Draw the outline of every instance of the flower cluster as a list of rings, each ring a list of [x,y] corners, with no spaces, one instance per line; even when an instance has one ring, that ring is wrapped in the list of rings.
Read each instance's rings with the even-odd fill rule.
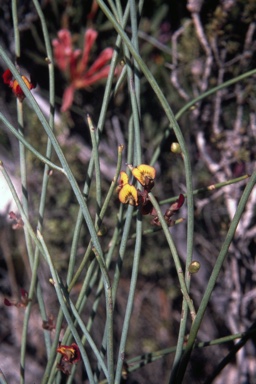
[[[69,346],[63,345],[59,345],[59,346],[56,351],[62,355],[60,363],[57,366],[58,369],[64,373],[64,374],[69,375],[71,370],[72,365],[76,363],[81,360],[81,356],[80,351],[76,343],[73,343]]]
[[[86,88],[98,81],[108,76],[110,67],[108,64],[113,55],[113,48],[105,48],[89,69],[88,64],[91,51],[98,34],[94,29],[87,29],[84,36],[84,43],[83,50],[73,48],[71,33],[67,29],[63,29],[58,32],[58,38],[52,41],[55,62],[60,70],[65,74],[70,84],[64,92],[61,110],[64,112],[69,109],[73,102],[75,90]]]
[[[19,84],[17,80],[13,78],[13,75],[9,68],[2,75],[4,83],[8,85],[12,90],[14,94],[19,100],[21,102],[24,100],[25,96],[25,95]],[[35,82],[32,83],[26,76],[22,76],[22,79],[26,85],[29,90],[30,90],[36,87],[36,86]]]
[[[145,164],[142,164],[134,168],[132,165],[128,165],[133,175],[137,180],[143,187],[143,191],[136,189],[133,185],[128,183],[129,179],[127,174],[123,171],[121,171],[118,189],[119,195],[119,199],[122,203],[131,205],[136,206],[140,206],[143,214],[148,214],[144,210],[150,202],[148,196],[148,192],[150,192],[154,185],[154,181],[156,174],[155,168]]]
[[[156,176],[156,171],[154,167],[144,164],[134,167],[132,165],[128,165],[128,166],[136,180],[143,186],[143,190],[138,189],[133,185],[129,183],[129,179],[127,173],[123,171],[120,172],[120,178],[118,184],[117,190],[119,199],[121,203],[131,205],[140,208],[143,215],[147,215],[149,214],[153,216],[152,224],[159,226],[161,225],[159,218],[156,211],[153,206],[149,198],[149,194],[154,186],[154,180]],[[178,200],[171,205],[166,211],[164,215],[164,218],[168,226],[174,225],[174,221],[170,218],[180,209],[183,204],[185,199],[184,195],[180,194]]]

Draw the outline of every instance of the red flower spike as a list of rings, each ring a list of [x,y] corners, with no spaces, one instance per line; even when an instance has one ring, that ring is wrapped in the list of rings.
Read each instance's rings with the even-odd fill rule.
[[[81,356],[80,351],[76,343],[73,343],[69,346],[61,345],[55,350],[62,355],[62,359],[64,362],[68,362],[72,364],[73,364],[81,360]]]
[[[75,90],[86,88],[102,79],[107,77],[110,69],[108,64],[114,52],[112,48],[106,48],[95,61],[89,69],[88,68],[89,59],[92,48],[98,35],[96,31],[90,28],[91,29],[86,30],[84,37],[84,44],[83,51],[79,50],[73,48],[71,34],[66,28],[58,32],[58,38],[52,41],[54,53],[55,61],[60,70],[64,72],[70,83],[64,92],[61,110],[64,112],[68,110],[73,102]]]
[[[24,100],[25,96],[25,95],[20,86],[17,80],[13,78],[13,76],[10,70],[8,68],[4,73],[2,77],[5,84],[9,85],[10,89],[11,87],[14,94],[20,101],[21,102]],[[22,76],[22,79],[26,85],[29,90],[30,90],[36,87],[37,86],[30,81],[28,79],[26,76]]]

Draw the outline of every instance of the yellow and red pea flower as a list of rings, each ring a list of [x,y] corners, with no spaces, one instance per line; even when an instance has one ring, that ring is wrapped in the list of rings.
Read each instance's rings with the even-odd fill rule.
[[[2,75],[4,83],[8,85],[12,90],[14,94],[19,100],[21,102],[24,100],[25,96],[25,95],[18,82],[16,79],[15,80],[12,73],[9,68]],[[25,75],[21,76],[28,89],[30,90],[36,87],[36,85],[33,81],[33,84]]]
[[[145,164],[142,164],[134,168],[132,165],[128,165],[129,169],[131,170],[133,175],[140,183],[144,187],[144,191],[137,190],[134,186],[128,183],[129,179],[127,173],[123,171],[120,172],[119,184],[117,188],[117,192],[119,193],[119,199],[122,203],[131,205],[136,206],[140,205],[142,208],[142,214],[149,214],[152,210],[152,206],[148,198],[148,192],[152,189],[154,185],[154,181],[156,174],[155,168]]]
[[[137,206],[138,204],[138,192],[136,188],[132,185],[130,184],[126,184],[120,189],[119,194],[119,198],[120,202],[124,204],[128,204],[133,206]]]
[[[128,165],[128,166],[131,170],[133,175],[145,189],[149,191],[153,188],[154,184],[154,180],[156,176],[156,171],[154,167],[145,164],[141,164],[136,167],[131,166],[133,165]]]
[[[63,345],[59,345],[59,347],[55,350],[62,355],[62,360],[69,363],[74,364],[80,360],[81,360],[81,356],[79,348],[76,343],[73,343],[69,346]]]
[[[120,178],[118,182],[118,186],[116,190],[117,192],[118,194],[119,192],[124,186],[124,185],[128,184],[128,180],[129,181],[127,173],[123,171],[121,171],[120,174]]]

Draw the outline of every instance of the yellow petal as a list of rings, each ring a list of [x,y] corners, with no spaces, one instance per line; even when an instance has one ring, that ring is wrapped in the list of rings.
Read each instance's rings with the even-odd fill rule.
[[[120,190],[119,195],[119,200],[124,204],[129,204],[135,206],[139,205],[138,204],[138,196],[136,188],[133,185],[127,184]]]
[[[119,185],[121,186],[125,186],[123,185],[128,184],[128,176],[126,172],[122,171],[120,172],[120,176]]]
[[[155,168],[151,166],[144,164],[142,164],[138,166],[133,168],[132,171],[133,176],[134,176],[144,187],[147,182],[148,179],[153,180],[155,179],[156,173]]]

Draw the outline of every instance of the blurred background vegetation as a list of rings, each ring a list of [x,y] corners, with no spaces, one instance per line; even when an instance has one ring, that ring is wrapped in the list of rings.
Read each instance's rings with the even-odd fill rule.
[[[189,101],[216,86],[255,67],[256,51],[256,2],[252,0],[211,0],[197,1],[175,0],[147,0],[139,20],[140,53],[158,82],[175,114]],[[255,166],[256,148],[256,94],[255,75],[197,102],[179,121],[189,147],[192,165],[194,188],[201,188],[251,173]],[[181,293],[164,235],[160,231],[143,237],[143,243],[140,273],[127,349],[127,358],[175,345],[180,319]],[[240,225],[199,334],[200,340],[206,341],[233,333],[243,332],[255,320],[256,244],[256,192],[254,190]],[[195,247],[194,258],[200,262],[202,268],[192,279],[192,294],[195,304],[200,300],[221,245],[245,184],[241,182],[224,188],[197,194],[195,198]],[[168,122],[147,82],[141,78],[141,130],[143,162],[150,163],[156,146],[161,142],[161,150],[156,162],[157,176],[154,191],[160,201],[186,192],[182,159],[170,151],[170,145],[176,139],[171,130],[163,140],[163,132],[168,129]],[[76,92],[72,108],[64,114],[59,113],[63,92],[67,83],[62,73],[55,68],[57,117],[56,132],[68,161],[82,188],[91,151],[90,135],[85,119],[87,112],[96,123],[100,111],[105,81]],[[59,29],[66,28],[72,33],[74,46],[82,48],[84,31],[91,26],[99,32],[95,47],[93,61],[104,48],[115,45],[116,32],[99,9],[92,13],[92,1],[67,1],[42,0],[41,4],[51,39],[56,38]],[[77,204],[68,184],[61,175],[54,173],[49,183],[47,209],[44,225],[46,229],[45,235],[59,271],[65,277],[77,208]],[[18,65],[38,81],[36,92],[42,104],[48,104],[48,68],[40,23],[32,1],[20,1],[18,6],[21,40],[21,56]],[[0,277],[1,297],[18,295],[19,287],[28,288],[30,273],[21,232],[12,230],[8,214],[10,208],[5,204],[1,209]],[[102,187],[105,194],[114,175],[117,157],[117,145],[127,143],[128,124],[131,111],[127,86],[125,82],[110,103],[100,146],[102,174]],[[201,383],[226,354],[233,343],[197,350],[193,353],[186,382]],[[242,383],[242,377],[248,377],[247,383],[255,383],[255,340],[251,340],[215,382],[220,383]],[[22,318],[18,318],[4,307],[1,300],[0,335],[4,353],[14,360],[12,366],[20,368],[14,352],[20,343]],[[165,383],[168,377],[173,356],[168,356],[128,375],[127,383]],[[127,250],[117,302],[115,322],[115,337],[119,338],[129,285],[134,241],[131,237]],[[19,184],[17,141],[1,126],[0,137],[0,155],[15,180]],[[28,152],[28,173],[31,221],[35,223],[33,212],[38,210],[38,198],[43,166]],[[14,42],[11,11],[11,2],[0,0],[0,41],[14,61]],[[38,357],[31,363],[39,373],[45,362],[44,351],[40,350],[41,324],[35,312],[34,321],[31,326],[29,355]],[[37,148],[45,147],[47,139],[38,128],[40,124],[31,110],[25,104],[25,130],[30,142]],[[15,101],[10,90],[2,84],[0,95],[1,110],[13,125],[17,126]],[[104,222],[107,234],[101,239],[103,248],[107,249],[116,221],[119,203],[117,197],[111,203]],[[186,231],[184,222],[172,229],[182,261],[186,258]],[[48,283],[49,272],[45,270],[41,272],[45,280],[45,294],[48,298],[49,314],[56,315],[55,302]],[[84,227],[77,257],[81,260],[90,239]],[[94,197],[91,190],[89,205],[93,213],[95,209]],[[100,318],[95,324],[94,336],[97,341],[97,331],[101,325]],[[151,228],[150,218],[144,220],[144,229]],[[17,381],[14,370],[10,373],[10,383]],[[179,215],[186,219],[186,206]],[[120,51],[120,68],[125,55]],[[6,69],[0,61],[1,73]],[[127,156],[125,147],[123,167]]]

